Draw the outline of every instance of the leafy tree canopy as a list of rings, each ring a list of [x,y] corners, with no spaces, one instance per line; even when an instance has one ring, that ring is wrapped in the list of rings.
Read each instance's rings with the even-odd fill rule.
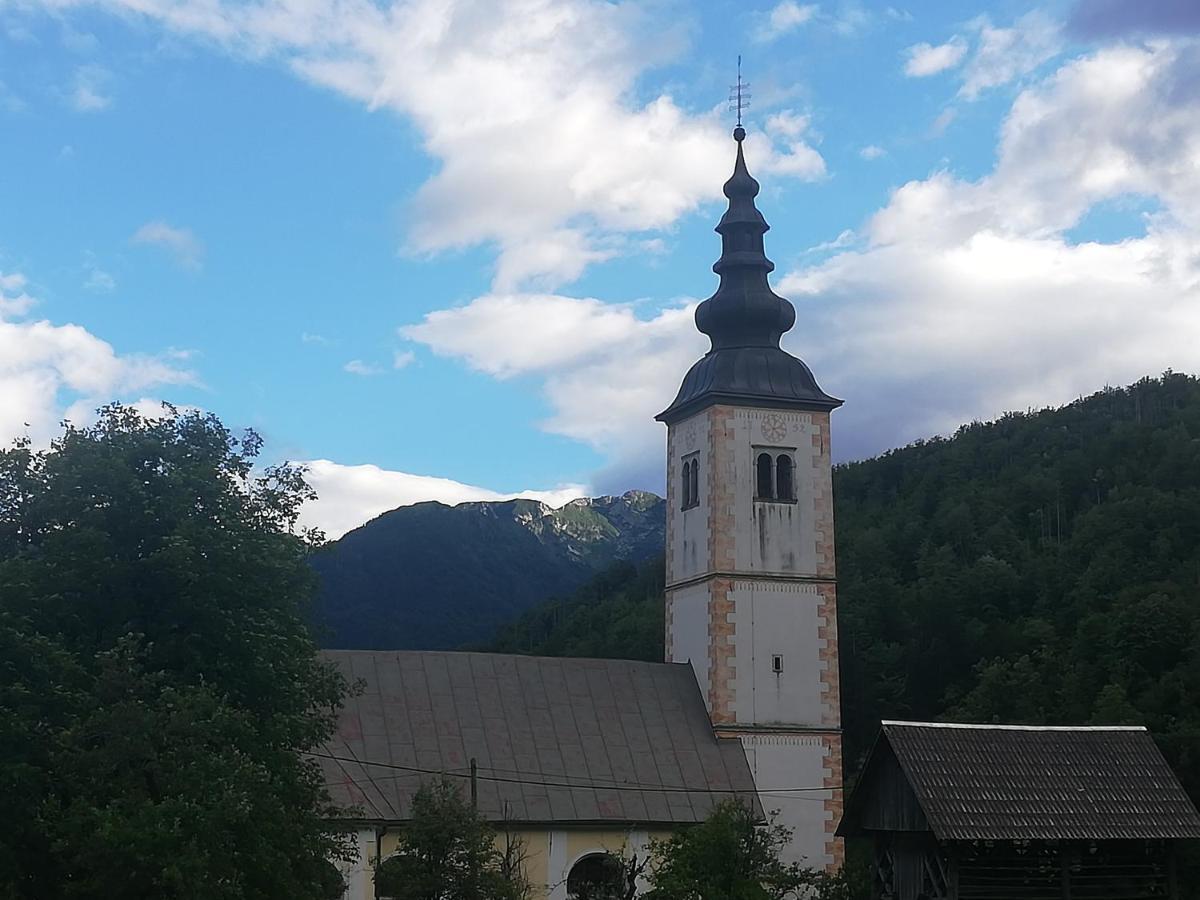
[[[784,863],[779,853],[790,841],[792,831],[781,825],[760,825],[755,814],[739,800],[731,799],[718,804],[703,823],[680,831],[664,840],[651,844],[650,891],[643,896],[648,900],[793,900],[801,895],[818,898],[837,896],[821,891],[837,880],[803,867],[798,863]]]
[[[252,432],[238,439],[210,415],[169,411],[161,418],[147,420],[132,408],[116,405],[103,408],[95,426],[71,427],[44,452],[23,441],[0,453],[0,797],[0,898],[313,898],[331,897],[341,881],[329,860],[343,852],[319,769],[301,755],[330,736],[345,684],[317,655],[305,621],[314,580],[307,563],[308,541],[295,533],[298,506],[311,495],[300,470],[288,465],[254,472],[260,441]]]
[[[502,850],[495,829],[464,801],[455,785],[445,778],[421,786],[413,797],[411,817],[400,832],[400,843],[396,852],[376,867],[375,882],[378,895],[392,900],[523,900],[528,894],[520,848],[509,842]]]

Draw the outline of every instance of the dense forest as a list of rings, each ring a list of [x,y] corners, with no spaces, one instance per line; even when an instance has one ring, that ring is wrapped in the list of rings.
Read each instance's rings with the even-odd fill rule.
[[[843,700],[849,768],[856,767],[882,717],[1034,723],[1135,723],[1150,726],[1195,798],[1200,795],[1200,380],[1171,372],[1122,389],[1108,389],[1058,409],[1009,414],[994,422],[965,425],[953,437],[929,440],[835,469]],[[502,631],[490,648],[507,652],[662,658],[661,561],[614,567],[570,596],[532,609]]]

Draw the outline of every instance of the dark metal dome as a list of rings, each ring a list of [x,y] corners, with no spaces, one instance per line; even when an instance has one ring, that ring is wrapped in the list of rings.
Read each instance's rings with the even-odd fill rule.
[[[781,337],[796,323],[793,304],[771,291],[767,277],[775,266],[765,255],[763,237],[769,226],[753,202],[760,188],[745,166],[742,144],[745,133],[740,127],[733,132],[738,146],[734,172],[723,188],[730,205],[715,230],[722,236],[722,255],[712,268],[721,278],[716,293],[697,307],[695,318],[698,329],[710,337],[711,350],[689,370],[673,403],[655,418],[669,424],[714,403],[754,406],[831,410],[843,402],[826,394],[819,386],[806,364],[779,347]]]

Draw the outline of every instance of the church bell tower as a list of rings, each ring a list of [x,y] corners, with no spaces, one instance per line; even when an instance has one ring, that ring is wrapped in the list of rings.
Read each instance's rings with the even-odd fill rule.
[[[766,811],[779,811],[776,820],[794,831],[787,857],[819,869],[841,865],[841,842],[833,834],[841,814],[842,775],[829,413],[842,403],[822,391],[805,363],[780,348],[780,338],[795,324],[794,306],[772,292],[767,277],[774,267],[764,254],[764,234],[770,228],[754,203],[760,187],[748,172],[743,153],[744,128],[737,126],[735,172],[723,187],[729,206],[716,229],[722,240],[722,255],[713,267],[720,280],[716,293],[697,307],[696,326],[711,339],[711,350],[690,368],[673,403],[657,417],[668,427],[667,455],[666,654],[668,662],[691,662],[719,736],[742,742]]]

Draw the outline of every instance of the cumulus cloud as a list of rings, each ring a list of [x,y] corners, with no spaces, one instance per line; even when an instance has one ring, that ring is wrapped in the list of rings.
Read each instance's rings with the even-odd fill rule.
[[[406,351],[395,351],[393,355],[393,369],[398,370],[406,368],[416,361],[416,355],[412,350]]]
[[[886,155],[887,151],[883,148],[876,145],[867,145],[860,149],[859,156],[863,159],[869,161],[873,161]]]
[[[858,237],[855,231],[851,229],[846,229],[839,233],[837,237],[832,240],[823,242],[809,248],[804,252],[807,254],[826,252],[843,248],[854,244]]]
[[[955,67],[960,64],[968,50],[968,43],[960,36],[955,36],[945,43],[935,46],[928,43],[920,43],[910,47],[905,51],[906,59],[904,71],[908,77],[927,77]]]
[[[280,63],[301,77],[377,109],[389,109],[410,118],[438,167],[415,195],[406,249],[418,255],[485,243],[499,250],[495,289],[552,287],[574,279],[590,264],[630,249],[621,236],[666,228],[707,199],[715,199],[732,154],[723,115],[716,110],[688,111],[666,92],[644,98],[638,89],[647,71],[674,58],[685,44],[688,23],[652,5],[592,0],[410,0],[381,5],[367,0],[318,0],[307,4],[270,0],[46,0],[57,10],[95,6],[154,22],[175,33],[215,43],[242,58]],[[808,178],[815,168],[815,150],[803,143],[759,150],[760,170]]]
[[[202,243],[190,229],[176,227],[160,220],[149,222],[141,226],[130,239],[135,243],[161,247],[169,252],[180,266],[197,271],[202,265],[204,247]]]
[[[1077,0],[1068,20],[1068,29],[1074,34],[1086,40],[1119,38],[1146,35],[1192,35],[1200,33],[1200,5],[1193,0],[1147,0],[1143,2],[1130,2],[1126,0]]]
[[[868,246],[791,273],[780,284],[796,298],[805,327],[824,337],[808,355],[816,371],[851,400],[842,414],[843,452],[856,455],[1010,409],[1054,403],[1171,367],[1193,371],[1200,368],[1200,173],[1191,162],[1200,144],[1200,96],[1183,88],[1200,75],[1200,50],[1162,45],[1150,48],[1112,48],[1069,63],[1048,79],[1020,94],[1004,124],[997,165],[987,177],[967,182],[942,171],[900,187],[867,226]],[[1072,241],[1069,233],[1097,203],[1130,194],[1155,197],[1164,211],[1132,225],[1130,237],[1106,243]]]
[[[432,500],[452,505],[468,501],[505,500],[519,498],[535,499],[555,508],[590,493],[585,485],[566,485],[548,491],[530,490],[513,493],[504,493],[448,479],[387,470],[374,465],[342,465],[323,458],[302,463],[308,468],[307,480],[319,496],[318,501],[306,503],[301,512],[301,526],[321,528],[330,539],[335,538],[381,514],[397,507]]]
[[[27,280],[25,276],[20,273],[10,273],[6,274],[0,271],[0,318],[7,316],[20,316],[25,314],[35,305],[36,301],[26,290]]]
[[[539,377],[553,413],[542,425],[546,430],[587,443],[612,459],[615,469],[597,475],[600,490],[616,490],[627,486],[658,487],[655,472],[661,468],[663,429],[652,417],[669,404],[687,367],[705,351],[708,342],[693,326],[694,302],[681,303],[644,318],[637,316],[633,305],[557,295],[510,294],[482,296],[464,307],[430,313],[422,322],[402,329],[404,336],[430,347],[437,355],[461,358],[474,369],[502,379],[522,375]]]
[[[1007,84],[1032,72],[1059,52],[1062,44],[1059,24],[1036,9],[1017,19],[1010,28],[995,27],[986,16],[978,18],[972,23],[977,35],[977,46],[963,73],[963,83],[958,95],[968,100],[973,100],[986,90]]]
[[[1157,45],[1111,48],[1070,62],[1018,96],[1004,122],[994,171],[973,182],[942,171],[901,186],[858,233],[846,232],[819,249],[835,254],[783,276],[777,287],[797,304],[799,326],[785,338],[785,347],[810,363],[824,387],[848,402],[837,414],[835,453],[843,459],[879,452],[901,441],[952,430],[965,420],[1054,403],[1170,368],[1196,371],[1200,364],[1200,174],[1193,162],[1200,144],[1200,93],[1187,89],[1200,75],[1200,47]],[[691,302],[641,316],[636,305],[554,295],[513,294],[484,296],[460,308],[433,312],[404,335],[497,378],[536,378],[552,411],[544,428],[586,442],[607,456],[611,464],[593,478],[600,490],[630,486],[661,487],[662,428],[651,417],[668,404],[688,366],[708,348],[693,326]],[[1161,211],[1130,226],[1130,237],[1105,243],[1072,241],[1071,232],[1098,203],[1131,194],[1156,198]]]
[[[753,35],[758,42],[770,42],[787,34],[813,19],[819,9],[816,4],[799,4],[791,0],[783,0],[764,15]]]
[[[194,376],[164,357],[117,353],[112,346],[77,324],[57,325],[45,320],[29,320],[24,318],[36,303],[26,290],[28,280],[20,273],[0,271],[0,445],[24,434],[41,444],[49,440],[63,416],[82,422],[100,404],[151,388],[193,382]]]

